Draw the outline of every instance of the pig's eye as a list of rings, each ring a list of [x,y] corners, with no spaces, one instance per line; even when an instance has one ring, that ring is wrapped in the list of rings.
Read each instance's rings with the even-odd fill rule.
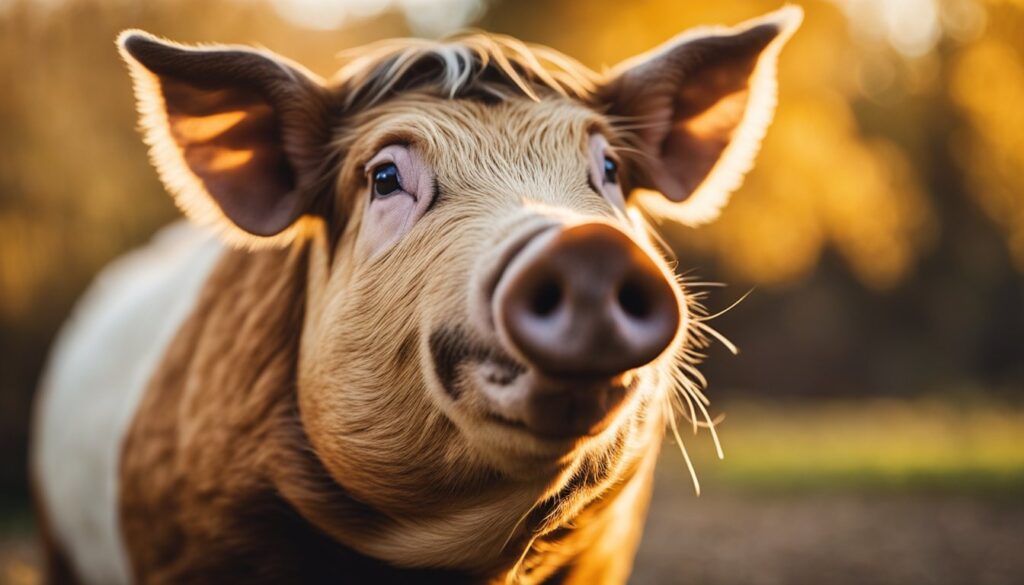
[[[618,163],[609,157],[605,157],[603,161],[603,166],[604,180],[606,184],[618,184]]]
[[[589,165],[588,180],[592,188],[600,195],[621,211],[626,209],[625,202],[620,184],[620,176],[621,164],[606,137],[599,132],[595,132],[590,135],[589,142]]]
[[[372,175],[374,195],[381,197],[387,196],[398,191],[402,188],[399,177],[398,168],[394,163],[385,163],[375,168]]]

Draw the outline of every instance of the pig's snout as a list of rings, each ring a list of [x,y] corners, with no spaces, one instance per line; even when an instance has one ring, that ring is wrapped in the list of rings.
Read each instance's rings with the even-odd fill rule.
[[[609,378],[651,362],[667,348],[677,333],[681,320],[680,303],[667,277],[648,254],[627,234],[606,223],[591,222],[547,230],[536,236],[506,266],[495,290],[492,307],[494,321],[505,341],[542,374],[556,378],[594,379]]]
[[[567,439],[598,433],[606,427],[639,379],[626,373],[651,362],[668,348],[679,331],[683,318],[681,303],[665,271],[627,234],[608,223],[588,222],[565,227],[552,227],[534,236],[516,252],[501,271],[490,304],[491,315],[502,343],[529,365],[528,374],[507,385],[489,384],[482,387],[493,415],[505,420],[519,423],[538,436]]]

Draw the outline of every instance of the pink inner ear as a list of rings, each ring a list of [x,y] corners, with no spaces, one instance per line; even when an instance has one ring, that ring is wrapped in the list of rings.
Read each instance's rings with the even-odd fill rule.
[[[270,105],[255,91],[247,89],[207,90],[170,79],[164,79],[162,85],[171,132],[189,167],[226,215],[241,228],[256,235],[273,235],[288,227],[300,213],[298,197],[295,192],[295,175],[285,155],[280,137],[279,123]]]
[[[744,91],[730,95],[695,117],[677,120],[662,145],[662,154],[669,177],[662,177],[662,181],[671,178],[672,187],[664,193],[675,201],[682,201],[695,191],[711,171],[732,139],[745,111],[748,93]]]
[[[656,174],[660,189],[669,199],[679,202],[688,198],[700,185],[710,173],[731,141],[745,114],[749,99],[749,79],[756,61],[748,59],[724,63],[718,66],[696,71],[688,75],[676,99],[671,128],[661,145],[661,157],[664,162],[664,172]]]

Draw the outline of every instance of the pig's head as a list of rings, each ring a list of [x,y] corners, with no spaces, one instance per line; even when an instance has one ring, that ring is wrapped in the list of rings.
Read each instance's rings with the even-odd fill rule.
[[[650,465],[671,411],[670,400],[693,347],[691,304],[643,216],[694,224],[713,219],[751,162],[774,109],[776,53],[801,20],[798,9],[786,9],[733,29],[705,29],[684,35],[600,75],[552,51],[490,36],[473,36],[442,43],[402,41],[368,48],[328,83],[280,56],[238,47],[181,47],[132,30],[121,36],[122,51],[132,68],[147,138],[161,175],[188,216],[217,226],[230,242],[252,247],[291,245],[309,250],[306,314],[298,360],[297,401],[302,427],[322,467],[349,495],[393,521],[387,526],[331,529],[354,548],[392,562],[481,569],[501,558],[509,539],[555,529]]]

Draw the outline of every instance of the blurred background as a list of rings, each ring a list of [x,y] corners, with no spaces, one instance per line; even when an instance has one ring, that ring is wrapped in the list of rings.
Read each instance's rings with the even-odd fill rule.
[[[751,290],[749,297],[711,323],[741,348],[736,357],[721,346],[711,347],[704,372],[726,459],[718,461],[705,431],[685,439],[703,486],[698,498],[674,441],[667,441],[634,583],[918,583],[1021,583],[1024,579],[1024,318],[1024,2],[1017,0],[807,0],[805,23],[780,57],[780,106],[755,168],[718,223],[704,228],[667,230],[687,274],[727,286],[706,289],[708,309],[719,312]],[[136,26],[176,40],[253,43],[290,56],[326,77],[339,67],[338,51],[383,38],[408,35],[438,37],[472,26],[552,46],[597,69],[648,49],[691,25],[738,22],[778,7],[777,1],[569,0],[0,0],[0,572],[0,582],[38,583],[25,476],[30,404],[52,337],[95,271],[178,215],[149,165],[137,132],[129,80],[112,44],[118,31]]]

